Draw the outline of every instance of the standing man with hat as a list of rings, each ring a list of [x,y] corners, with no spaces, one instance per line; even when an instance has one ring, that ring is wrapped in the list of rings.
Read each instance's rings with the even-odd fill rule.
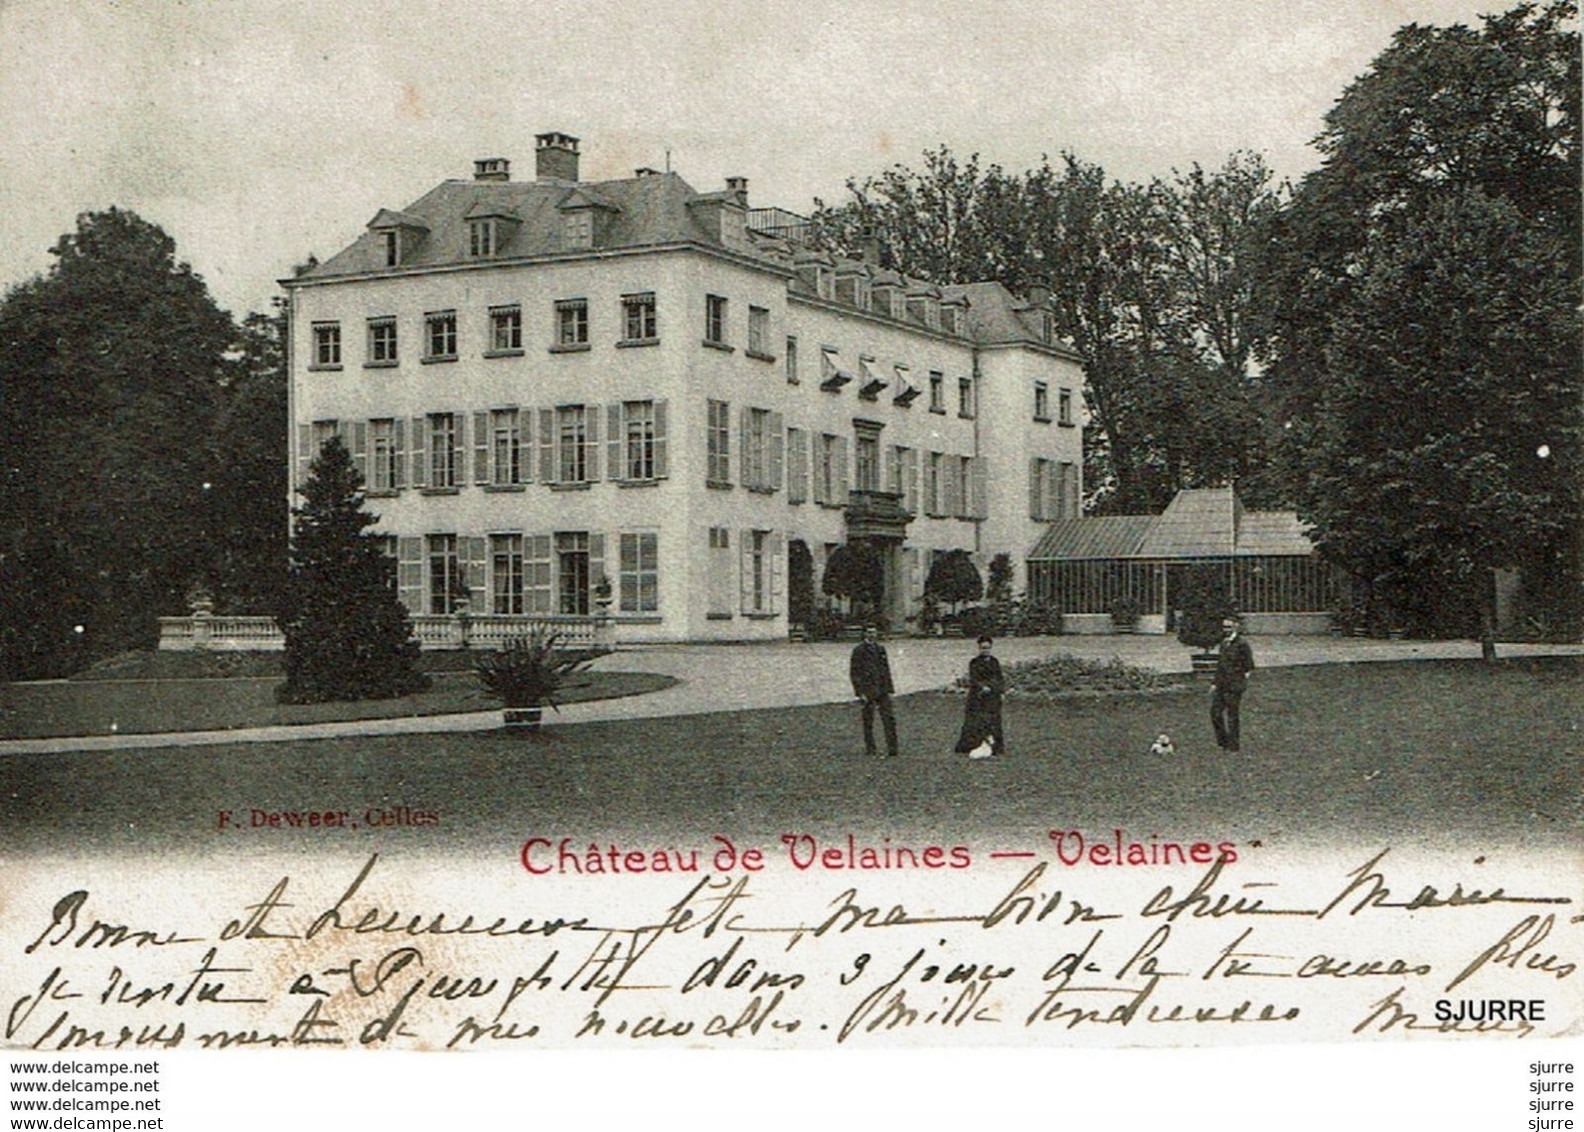
[[[898,755],[896,725],[891,703],[894,687],[885,648],[878,643],[876,627],[870,625],[865,627],[863,640],[853,650],[850,663],[850,678],[855,695],[863,702],[862,721],[867,755],[874,756],[877,752],[873,731],[873,717],[878,708],[884,726],[888,758]]]
[[[1218,746],[1230,752],[1239,752],[1240,702],[1249,675],[1255,666],[1251,647],[1241,634],[1241,620],[1235,616],[1228,616],[1222,620],[1223,637],[1218,647],[1211,711],[1211,717]]]

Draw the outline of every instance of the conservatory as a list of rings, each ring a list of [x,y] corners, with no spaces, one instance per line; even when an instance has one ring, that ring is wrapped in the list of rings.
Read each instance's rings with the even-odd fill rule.
[[[1245,511],[1232,488],[1181,490],[1162,514],[1090,517],[1054,522],[1027,558],[1029,599],[1053,604],[1063,615],[1064,632],[1107,633],[1135,621],[1138,632],[1166,632],[1175,626],[1174,592],[1181,592],[1190,570],[1205,565],[1225,570],[1226,586],[1250,633],[1318,633],[1327,631],[1340,579],[1316,553],[1294,511]]]

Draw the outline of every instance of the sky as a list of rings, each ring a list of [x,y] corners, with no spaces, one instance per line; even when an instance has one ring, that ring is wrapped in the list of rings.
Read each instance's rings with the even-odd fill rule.
[[[1217,166],[1235,149],[1258,149],[1281,177],[1296,179],[1319,161],[1310,145],[1328,109],[1404,24],[1478,24],[1479,13],[1513,6],[1462,0],[921,0],[616,2],[612,0],[389,0],[382,4],[243,0],[0,0],[0,211],[0,288],[48,268],[48,249],[82,212],[120,205],[161,225],[231,313],[267,308],[279,278],[312,253],[323,259],[351,242],[380,207],[402,208],[444,179],[471,176],[474,158],[509,157],[515,179],[532,178],[534,135],[555,129],[581,138],[583,179],[623,178],[640,166],[674,169],[699,190],[719,189],[728,175],[748,177],[751,204],[808,212],[815,197],[839,202],[848,176],[869,176],[941,144],[1017,171],[1069,150],[1124,180],[1143,180],[1197,164]]]

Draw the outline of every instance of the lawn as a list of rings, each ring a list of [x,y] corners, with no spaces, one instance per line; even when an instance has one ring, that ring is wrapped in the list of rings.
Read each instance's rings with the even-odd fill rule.
[[[0,738],[27,738],[227,729],[484,711],[499,707],[499,702],[484,695],[471,671],[434,671],[429,691],[395,699],[304,705],[279,705],[274,693],[282,678],[277,675],[189,678],[114,678],[102,675],[73,681],[0,685]],[[619,697],[658,690],[676,683],[672,678],[655,674],[624,672],[584,672],[573,678],[558,698],[567,703]]]
[[[1384,844],[1390,839],[1579,847],[1584,811],[1584,660],[1514,660],[1489,668],[1475,662],[1378,663],[1260,670],[1245,697],[1243,753],[1224,755],[1211,742],[1206,685],[1007,705],[1008,755],[976,763],[950,752],[963,707],[962,697],[930,692],[897,700],[903,755],[895,760],[865,758],[854,704],[575,725],[552,725],[535,741],[482,732],[0,758],[0,838],[19,849],[72,845],[108,852],[190,844],[212,850],[217,809],[410,807],[439,813],[439,828],[385,832],[436,852],[510,853],[529,835],[698,840],[718,831],[775,844],[782,833],[807,832],[823,837],[959,838],[994,830],[1026,842],[1056,828],[1144,837]],[[357,853],[369,844],[366,832],[269,832],[271,848]],[[1175,757],[1151,756],[1149,744],[1163,730],[1176,740]],[[109,809],[138,823],[105,820]],[[230,843],[245,853],[251,836]]]

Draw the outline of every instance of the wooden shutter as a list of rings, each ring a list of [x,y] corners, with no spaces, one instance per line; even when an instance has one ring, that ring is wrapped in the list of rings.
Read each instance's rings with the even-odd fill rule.
[[[985,457],[979,456],[971,459],[970,467],[971,475],[971,506],[970,510],[972,517],[984,519],[988,517]]]
[[[452,411],[452,482],[449,486],[455,488],[467,483],[467,412],[461,409]]]
[[[1030,458],[1028,484],[1029,482],[1029,515],[1031,519],[1038,521],[1043,519],[1043,508],[1041,504],[1041,465],[1042,461],[1038,458]]]
[[[589,551],[589,579],[591,612],[593,608],[593,591],[600,578],[605,576],[605,534],[591,532],[588,539]],[[614,590],[616,579],[609,578]]]
[[[906,478],[905,499],[909,510],[916,514],[918,510],[919,498],[919,458],[920,454],[918,450],[910,448],[906,453],[904,473]]]
[[[654,401],[654,427],[655,431],[654,450],[654,474],[657,479],[668,478],[667,439],[667,401],[662,399]]]
[[[410,462],[412,487],[423,488],[427,483],[426,449],[427,437],[427,420],[423,415],[411,417],[411,457]]]
[[[489,613],[489,591],[486,573],[487,561],[487,539],[481,536],[469,536],[459,540],[464,544],[460,549],[464,557],[467,585],[469,593],[469,607],[474,614]]]
[[[787,494],[789,503],[803,503],[807,497],[807,470],[808,456],[803,429],[789,428],[786,432],[787,454]]]
[[[533,425],[533,414],[531,409],[513,409],[516,418],[517,436],[518,483],[530,483],[534,480],[532,435]]]
[[[759,485],[752,479],[749,456],[749,431],[750,409],[747,405],[741,405],[739,411],[739,443],[740,483],[745,488],[753,488]]]
[[[845,437],[838,436],[834,438],[837,478],[835,494],[835,499],[829,501],[840,505],[845,505],[849,497],[848,443]]]
[[[391,486],[393,490],[398,490],[405,486],[407,471],[405,464],[407,456],[406,442],[407,424],[406,418],[395,418],[392,423]]]
[[[740,612],[745,614],[753,612],[752,566],[751,553],[753,538],[752,529],[740,529],[739,534],[739,584]]]
[[[920,550],[915,547],[909,547],[904,550],[908,581],[907,608],[911,610],[915,607],[921,594],[920,569]]]
[[[1062,467],[1064,478],[1064,498],[1067,518],[1076,519],[1080,517],[1081,511],[1079,484],[1080,475],[1075,464],[1070,462],[1063,462]]]
[[[491,483],[491,455],[493,444],[490,413],[486,411],[473,413],[473,428],[474,458],[473,479],[476,484],[485,485]]]
[[[368,475],[367,449],[368,445],[368,422],[359,420],[352,423],[350,447],[353,465],[361,482],[366,486]]]
[[[767,537],[766,554],[769,558],[770,576],[769,603],[768,613],[780,613],[782,606],[782,598],[785,584],[784,555],[784,539],[781,532],[773,532]]]
[[[774,411],[768,414],[767,424],[769,452],[768,457],[769,481],[766,486],[773,491],[781,490],[783,477],[784,419],[783,414]]]
[[[606,407],[607,425],[606,433],[607,447],[606,469],[608,478],[614,482],[624,481],[628,479],[629,469],[622,450],[624,437],[623,420],[623,407],[621,403],[612,403]]]
[[[422,539],[418,537],[397,537],[398,565],[398,597],[411,615],[423,614],[423,576]]]
[[[585,428],[585,476],[587,482],[597,482],[601,479],[600,468],[600,456],[601,416],[598,405],[586,405],[583,409]]]
[[[550,613],[553,607],[551,540],[549,535],[524,536],[525,609],[531,613]]]
[[[298,424],[298,455],[296,471],[296,486],[300,490],[307,481],[310,471],[313,454],[312,449],[312,436],[313,432],[311,424]]]
[[[538,409],[540,476],[541,482],[548,484],[557,483],[559,470],[556,458],[556,410],[552,408]]]
[[[824,469],[827,461],[834,459],[833,446],[833,438],[826,434],[811,434],[810,438],[812,449],[811,467],[812,483],[812,498],[815,503],[826,503],[826,478]]]

